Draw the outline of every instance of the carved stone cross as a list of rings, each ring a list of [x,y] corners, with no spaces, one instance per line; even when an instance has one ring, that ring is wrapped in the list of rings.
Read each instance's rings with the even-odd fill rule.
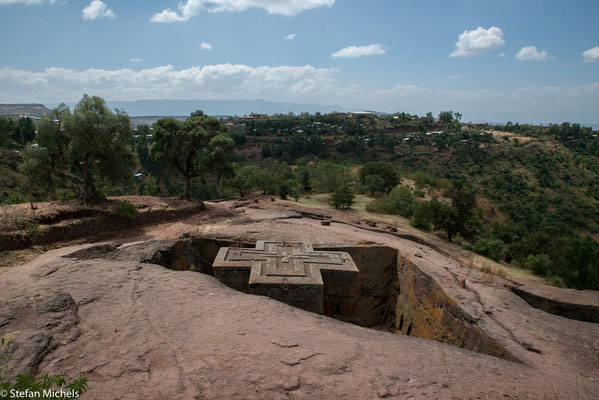
[[[258,241],[254,249],[221,247],[212,266],[214,276],[229,287],[248,293],[264,295],[313,312],[323,313],[323,292],[350,293],[350,297],[357,296],[359,283],[357,278],[359,271],[349,253],[332,251],[314,251],[310,244],[302,243],[285,243],[270,241]],[[335,309],[340,310],[339,306],[335,305]]]

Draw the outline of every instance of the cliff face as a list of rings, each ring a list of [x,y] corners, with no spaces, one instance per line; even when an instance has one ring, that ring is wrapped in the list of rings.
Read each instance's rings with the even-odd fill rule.
[[[51,110],[42,104],[0,104],[0,116],[5,116],[10,117],[17,118],[21,116],[32,116],[39,117],[43,115],[48,114]]]

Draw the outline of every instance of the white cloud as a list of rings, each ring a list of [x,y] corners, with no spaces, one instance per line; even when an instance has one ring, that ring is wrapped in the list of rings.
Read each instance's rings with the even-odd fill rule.
[[[164,23],[168,23],[186,21],[196,16],[204,9],[208,12],[230,12],[243,11],[249,8],[262,8],[270,14],[279,14],[289,16],[297,15],[299,12],[324,6],[332,7],[336,0],[188,0],[179,4],[178,8],[178,12],[170,9],[166,9],[159,13],[154,14],[150,20],[151,22]]]
[[[504,58],[506,55],[506,53],[502,53],[504,52],[501,53],[496,56],[499,58]]]
[[[200,46],[202,49],[207,50],[212,50],[212,45],[206,42],[202,42]]]
[[[486,30],[485,28],[479,27],[475,30],[470,31],[466,30],[460,35],[456,44],[456,48],[450,55],[450,57],[466,57],[486,52],[501,47],[505,44],[503,37],[503,31],[499,28],[494,26]]]
[[[595,47],[587,50],[583,52],[584,62],[598,62],[599,60],[599,46]]]
[[[386,54],[386,49],[380,44],[370,44],[372,45],[360,46],[350,46],[342,49],[330,55],[333,58],[352,58],[364,56]]]
[[[289,34],[284,37],[285,40],[295,40],[295,39],[297,35],[294,33],[290,34]]]
[[[144,59],[143,58],[133,57],[129,59],[129,62],[134,63],[140,63],[144,61]]]
[[[549,56],[546,50],[539,51],[535,46],[525,46],[517,53],[516,58],[521,61],[543,61],[548,60]]]
[[[168,23],[186,21],[189,19],[189,16],[181,16],[174,11],[166,9],[161,12],[153,15],[150,20],[151,22],[160,23]]]
[[[82,16],[84,20],[94,20],[100,18],[108,18],[113,19],[117,16],[112,9],[108,8],[106,4],[101,0],[92,0],[92,2],[82,10]]]
[[[334,79],[337,69],[316,68],[309,65],[301,66],[253,67],[245,65],[222,64],[193,67],[179,70],[170,65],[138,70],[126,68],[115,70],[90,69],[81,70],[53,67],[40,72],[36,72],[6,68],[0,70],[0,98],[10,102],[36,101],[55,102],[68,101],[80,98],[83,93],[95,94],[112,100],[162,99],[225,98],[266,98],[282,101],[312,100],[330,93],[342,93],[343,89],[336,84]]]

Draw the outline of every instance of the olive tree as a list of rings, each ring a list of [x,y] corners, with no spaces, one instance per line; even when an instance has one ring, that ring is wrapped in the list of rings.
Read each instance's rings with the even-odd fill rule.
[[[132,181],[134,168],[136,164],[136,155],[131,149],[131,144],[133,137],[133,131],[130,125],[130,119],[126,113],[119,110],[111,111],[106,105],[105,101],[101,97],[84,95],[82,99],[76,106],[72,114],[67,114],[64,123],[64,133],[68,142],[67,157],[69,167],[76,173],[81,189],[79,197],[86,202],[96,202],[102,199],[96,188],[96,182],[99,178],[112,185],[128,184]]]

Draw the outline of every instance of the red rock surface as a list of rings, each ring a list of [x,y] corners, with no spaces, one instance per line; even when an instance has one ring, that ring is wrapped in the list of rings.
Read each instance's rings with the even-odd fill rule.
[[[18,371],[86,373],[90,388],[84,399],[293,399],[456,398],[505,399],[594,399],[599,391],[599,325],[567,319],[535,309],[509,290],[510,282],[463,266],[458,261],[431,248],[393,235],[336,223],[324,228],[317,219],[298,219],[290,213],[241,207],[237,216],[212,221],[200,216],[142,231],[138,237],[144,240],[174,238],[183,233],[244,239],[309,240],[316,245],[378,243],[395,248],[430,275],[465,312],[478,320],[477,324],[523,362],[511,362],[433,341],[366,329],[307,312],[262,297],[243,294],[223,286],[212,277],[194,272],[175,272],[156,265],[140,263],[132,256],[79,259],[61,257],[82,247],[50,251],[26,265],[9,270],[0,277],[0,334],[13,337]],[[225,208],[227,203],[208,207]],[[128,243],[120,247],[126,253]]]

